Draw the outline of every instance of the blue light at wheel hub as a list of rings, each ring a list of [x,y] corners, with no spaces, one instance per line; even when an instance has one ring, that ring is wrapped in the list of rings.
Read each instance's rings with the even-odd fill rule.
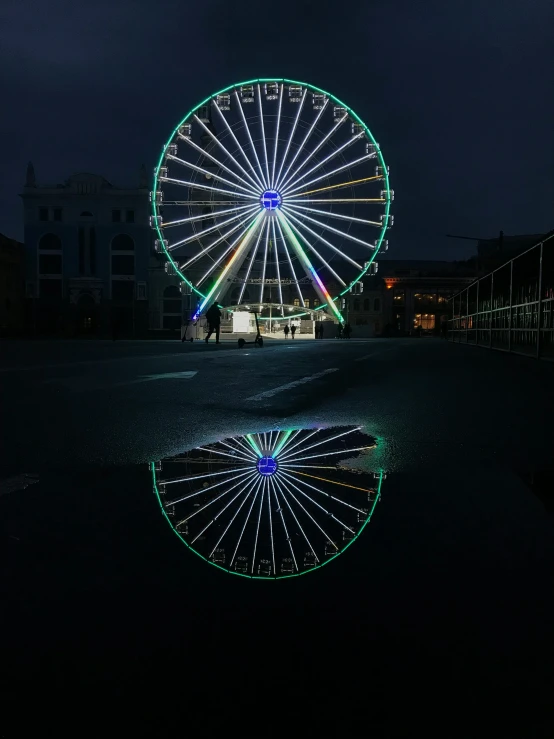
[[[264,476],[270,476],[274,474],[277,470],[278,465],[275,459],[269,456],[263,456],[258,460],[257,464],[257,468],[260,474]]]
[[[270,210],[274,210],[281,206],[282,199],[279,193],[275,190],[266,190],[262,195],[260,200],[261,204],[265,209]]]

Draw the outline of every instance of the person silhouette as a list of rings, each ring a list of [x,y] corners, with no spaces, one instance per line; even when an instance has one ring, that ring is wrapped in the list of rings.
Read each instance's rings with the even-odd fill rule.
[[[293,340],[295,338],[295,334],[297,329],[296,325],[293,324],[291,327],[291,334]]]
[[[205,315],[208,322],[208,333],[205,338],[205,342],[208,343],[209,339],[214,331],[216,335],[216,344],[220,343],[219,339],[220,333],[221,316],[221,312],[218,307],[216,302],[214,302]]]
[[[288,339],[289,330],[289,326],[286,324],[284,327],[284,331],[285,339]]]

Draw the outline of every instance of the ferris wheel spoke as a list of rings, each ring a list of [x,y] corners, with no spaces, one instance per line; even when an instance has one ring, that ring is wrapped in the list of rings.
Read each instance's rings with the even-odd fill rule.
[[[215,545],[209,555],[209,558],[211,558],[232,525],[248,498],[249,493],[255,488],[255,482],[251,484],[250,489],[245,494],[237,509],[226,527]],[[244,492],[245,488],[243,488],[217,515],[214,519],[214,521],[221,516],[224,511],[231,506],[232,503]]]
[[[274,190],[275,184],[275,172],[276,166],[279,135],[281,117],[282,103],[284,91],[284,85],[282,82],[280,89],[278,111],[276,126],[275,138],[275,142],[272,169],[272,174],[270,182],[270,187]]]
[[[356,431],[360,431],[362,427],[354,427],[338,434],[323,439],[313,444],[306,446],[302,446],[301,453],[303,453],[319,446],[351,434]],[[290,449],[288,454],[282,456],[280,461],[290,460],[291,456]],[[303,441],[305,441],[319,431],[317,428],[314,432],[304,437]],[[300,446],[298,443],[295,447]]]
[[[253,196],[235,192],[224,189],[210,186],[202,183],[166,177],[160,177],[159,180],[174,185],[186,187],[192,190],[198,189],[213,192],[221,193],[232,196],[234,198],[242,198],[243,200],[253,201],[258,199]]]
[[[235,89],[235,96],[237,105],[240,111],[243,123],[247,133],[251,148],[258,166],[260,176],[260,180],[263,184],[263,190],[268,189],[270,183],[266,183],[264,179],[263,172],[260,162],[252,137],[249,126],[248,126],[242,105],[237,91]],[[251,164],[252,168],[254,166]]]
[[[309,227],[302,221],[289,211],[286,216],[289,220],[292,227],[292,222],[296,223],[298,229],[304,230],[312,236],[332,250],[361,271],[363,267],[348,255],[336,247],[319,234]]]
[[[256,458],[254,454],[249,454],[245,455],[241,450],[237,448],[223,440],[222,439],[219,443],[235,452],[236,457],[246,461],[250,461],[252,460],[256,461]]]
[[[163,222],[161,225],[163,229],[171,227],[180,226],[185,224],[217,217],[231,213],[237,214],[237,212],[250,210],[256,206],[250,205],[245,205],[241,203],[238,207],[225,209],[221,211],[212,211],[208,214],[202,214],[167,222]],[[205,204],[212,205],[209,201]]]
[[[204,274],[197,282],[197,288],[206,280],[225,258],[246,235],[249,227],[245,227],[238,236],[234,239],[220,256],[214,261],[210,267]]]
[[[268,512],[269,518],[270,536],[271,550],[272,554],[273,572],[276,576],[275,552],[274,543],[273,526],[271,506],[271,486],[268,482],[266,486],[267,488]]]
[[[281,173],[286,161],[292,141],[294,137],[297,127],[298,123],[305,101],[307,97],[307,88],[305,88],[299,105],[297,113],[295,117],[293,125],[290,132],[285,150],[279,169],[275,182],[275,187],[280,180]]]
[[[186,137],[179,134],[181,139],[183,140],[201,154],[202,156],[207,158],[214,162],[217,166],[227,172],[245,185],[249,185],[257,194],[259,185],[244,169],[216,137],[216,142],[222,147],[226,154],[235,164],[241,171],[242,175],[237,174],[234,170],[224,164],[210,153],[193,141],[190,137]],[[223,116],[223,118],[226,123],[226,119]],[[206,130],[210,130],[206,126]],[[247,177],[247,181],[243,179]]]
[[[316,561],[319,562],[320,560],[317,554],[293,509],[286,495],[287,491],[296,500],[295,496],[289,492],[284,484],[280,483],[279,487],[282,498],[286,505],[298,528],[302,534],[305,540],[314,556]],[[299,504],[302,509],[306,512],[303,506]]]
[[[286,192],[288,184],[292,181],[300,181],[306,178],[312,172],[318,169],[361,138],[362,134],[353,137],[336,149],[330,154],[300,177],[298,175],[337,130],[348,117],[348,115],[341,117],[331,129],[296,169],[281,185],[281,191]]]
[[[244,226],[245,221],[243,220],[220,236],[214,241],[192,257],[186,262],[179,266],[181,270],[193,264],[220,244],[239,229]],[[168,250],[171,250],[172,246],[168,246]]]
[[[319,188],[305,192],[296,194],[293,199],[289,198],[286,200],[295,200],[307,195],[330,190],[334,190],[360,184],[371,181],[383,180],[383,176],[381,175],[372,176],[353,180]],[[378,199],[371,199],[371,201],[376,200],[380,201],[385,199],[380,198]]]
[[[314,280],[314,288],[318,294],[323,303],[327,303],[331,308],[342,325],[344,318],[336,306],[316,270],[315,270],[292,229],[287,219],[282,210],[278,210],[277,214],[283,228],[287,234],[300,261],[303,266],[307,277]]]
[[[229,568],[231,568],[235,559],[238,550],[247,525],[258,495],[263,480],[260,476],[257,482],[257,486],[252,496],[252,502],[249,509],[240,534],[234,551],[231,559],[229,564]]]
[[[247,270],[243,284],[242,284],[237,305],[241,304],[242,300],[246,287],[253,265],[255,257],[258,251],[260,242],[263,234],[264,228],[269,227],[267,222],[261,225],[263,226],[259,230],[258,236],[255,244],[252,250],[250,260],[248,264]]]
[[[277,218],[277,226],[280,233],[281,238],[283,246],[289,265],[297,291],[301,305],[305,308],[305,303],[295,270],[292,261],[281,226],[280,220]]]
[[[248,246],[252,237],[260,223],[264,213],[260,212],[247,228],[243,238],[232,257],[224,268],[211,289],[205,297],[196,312],[194,318],[196,318],[204,309],[210,300],[216,300],[222,296],[225,292],[226,287],[224,281],[239,269],[246,255]]]
[[[278,181],[276,186],[279,191],[282,187],[282,183],[287,181],[287,176],[299,155],[303,151],[306,144],[327,107],[328,103],[328,99],[326,99],[315,118],[308,130],[304,138],[283,175],[281,179]]]
[[[256,533],[252,558],[252,565],[251,572],[253,573],[254,571],[259,534],[260,525],[264,498],[265,489],[265,485],[267,478],[263,478],[260,505],[257,524]]]
[[[193,517],[202,512],[219,500],[227,495],[243,483],[238,483],[203,506],[199,508],[187,517],[179,521],[177,525],[181,525],[190,521]],[[253,479],[249,479],[240,491],[235,496],[217,515],[213,517],[203,529],[192,539],[191,544],[193,544],[198,538],[204,534],[207,530],[232,503],[251,483]],[[255,477],[254,472],[251,477]]]
[[[364,488],[347,483],[320,477],[315,475],[303,472],[296,471],[292,474],[308,477],[342,487],[346,487],[368,493],[373,492],[373,489]],[[295,464],[287,465],[285,464],[280,466],[286,470],[298,470],[298,468],[307,469],[331,469],[336,471],[337,467],[310,465],[293,465]]]
[[[292,435],[293,440],[300,432],[300,430],[297,430],[293,437],[293,430],[289,428],[289,430],[278,432],[275,440],[275,444],[272,450],[271,456],[276,458],[289,442]]]
[[[373,154],[367,154],[340,166],[334,170],[325,173],[303,184],[287,189],[286,193],[289,196],[294,194],[301,189],[316,183],[324,179],[328,179],[343,171],[354,167],[373,158]],[[283,192],[282,195],[286,194]]]
[[[280,271],[279,256],[277,248],[277,242],[275,228],[275,219],[271,219],[272,226],[273,240],[274,245],[275,249],[276,267],[277,278],[278,282],[278,290],[279,298],[281,306],[281,314],[284,318],[283,297]],[[270,443],[270,449],[271,447],[271,441]]]
[[[240,185],[219,175],[215,174],[204,168],[173,155],[167,154],[166,158],[192,170],[205,175],[211,179],[216,180],[241,191],[249,195],[253,198],[257,199],[259,195],[257,191],[250,186],[246,187],[242,184]]]
[[[293,214],[295,211],[298,215],[302,215],[302,218],[334,234],[370,249],[370,250],[374,251],[375,247],[374,244],[364,241],[350,234],[320,221],[310,216],[308,216],[297,211],[293,210],[292,206],[286,209],[286,216],[293,218]],[[285,212],[284,207],[281,211]]]
[[[183,477],[169,479],[160,481],[165,486],[178,483],[187,482],[199,479],[204,479],[208,477],[218,476],[225,474],[229,474],[230,471],[235,472],[240,471],[244,471],[250,469],[249,467],[235,467],[233,468],[228,468],[224,470],[220,471],[207,473],[199,475],[191,475]]]
[[[250,181],[255,187],[259,186],[263,188],[263,184],[259,181],[250,161],[239,142],[234,133],[229,125],[227,120],[217,105],[215,107],[219,113],[223,121],[235,143],[248,165],[255,175],[255,179],[254,180],[231,153],[200,119],[195,114],[195,120],[201,125],[204,130],[210,137],[225,153],[229,158]]]
[[[260,123],[262,136],[262,140],[265,159],[267,182],[269,188],[271,185],[271,180],[269,170],[269,165],[267,147],[265,132],[264,120],[262,104],[262,99],[261,88],[258,83],[258,100],[260,116]]]
[[[378,221],[373,221],[346,215],[304,206],[297,204],[292,205],[288,205],[288,207],[295,210],[296,212],[301,211],[318,214],[324,216],[361,224],[366,225],[381,227],[382,223]]]
[[[299,461],[304,461],[308,459],[313,459],[341,454],[354,453],[360,451],[366,451],[374,448],[375,445],[371,446],[364,446],[345,450],[329,452],[319,454],[311,455],[300,457],[295,457],[292,461],[298,462]]]
[[[258,458],[256,454],[254,454],[252,449],[242,442],[239,437],[235,437],[229,440],[231,442],[235,442],[237,448],[243,451],[250,460],[257,461]]]
[[[270,233],[269,222],[266,231],[265,244],[263,264],[261,281],[260,292],[260,304],[264,303],[263,302],[264,284],[266,272]]]
[[[203,230],[195,233],[179,241],[167,246],[168,251],[169,251],[197,240],[203,236],[210,234],[222,227],[238,221],[240,226],[245,219],[260,208],[257,206],[251,206],[245,213],[241,213]]]
[[[301,238],[308,247],[339,282],[341,284],[345,287],[347,285],[344,281],[330,265],[319,253],[314,247],[291,221],[289,221],[289,225],[295,232],[299,238]]]
[[[288,543],[293,561],[297,572],[299,570],[291,538],[288,531],[283,513],[282,506],[279,500],[277,490],[277,486],[273,477],[270,477],[270,486],[273,490],[273,492],[277,505],[277,511],[280,515],[281,520],[282,524],[285,534],[286,540]]]
[[[342,526],[347,529],[352,533],[356,533],[353,529],[336,516],[330,511],[320,504],[314,499],[300,488],[295,482],[291,475],[287,473],[282,473],[286,476],[288,484],[289,484],[299,493],[305,497],[309,500],[316,506],[324,512],[331,518],[337,522]]]
[[[311,514],[300,501],[292,491],[288,482],[286,483],[281,477],[281,485],[304,512],[321,532],[327,540],[338,552],[338,548],[331,537],[330,537]],[[296,488],[299,493],[310,500],[319,508],[325,512],[328,513],[325,509],[314,501],[307,495],[297,488]],[[291,483],[290,483],[291,487],[297,487]]]
[[[349,503],[326,492],[316,487],[297,477],[297,475],[306,473],[294,473],[283,471],[281,472],[289,479],[294,480],[298,483],[307,487],[316,492],[345,506],[358,512],[363,513],[363,510],[354,506]],[[334,481],[326,478],[317,477],[317,479],[334,485]],[[364,490],[364,492],[371,492],[368,490]],[[360,490],[362,488],[356,488]]]
[[[206,488],[202,488],[199,490],[177,499],[175,499],[167,503],[165,507],[179,503],[201,494],[208,491],[216,488],[230,481],[239,479],[244,477],[249,474],[253,474],[249,471],[247,472],[242,472],[235,476],[219,482],[213,485]]]

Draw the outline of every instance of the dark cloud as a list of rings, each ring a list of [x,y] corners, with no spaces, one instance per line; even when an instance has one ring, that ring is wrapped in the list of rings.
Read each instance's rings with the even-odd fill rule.
[[[0,153],[3,165],[0,183],[0,231],[21,237],[20,207],[17,196],[28,158],[34,159],[39,181],[60,181],[76,170],[94,170],[121,184],[134,181],[141,161],[153,166],[165,138],[188,109],[208,94],[239,79],[273,75],[304,79],[329,90],[353,107],[366,121],[383,147],[396,193],[394,230],[390,233],[392,256],[462,257],[472,245],[444,240],[446,231],[492,236],[501,228],[511,233],[546,231],[554,225],[554,156],[552,135],[554,72],[551,31],[554,26],[554,6],[550,0],[473,0],[340,3],[286,0],[268,5],[259,2],[211,0],[201,3],[160,0],[154,3],[100,0],[86,6],[65,0],[19,2],[5,0],[0,11],[0,64],[10,73],[3,75],[0,91],[5,111]]]

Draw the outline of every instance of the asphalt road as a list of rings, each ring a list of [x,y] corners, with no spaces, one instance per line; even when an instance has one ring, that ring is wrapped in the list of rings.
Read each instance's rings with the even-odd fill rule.
[[[341,714],[325,713],[340,728],[355,731],[363,696],[376,695],[374,718],[394,726],[391,695],[412,696],[454,692],[470,713],[508,703],[544,728],[550,720],[553,603],[554,519],[526,482],[530,472],[552,466],[554,443],[553,365],[430,339],[353,341],[292,341],[245,349],[164,342],[77,342],[4,344],[0,376],[2,419],[2,479],[33,472],[40,480],[19,491],[0,487],[0,533],[5,559],[0,595],[8,606],[10,676],[7,694],[15,704],[23,692],[50,681],[67,691],[72,683],[118,696],[148,682],[149,674],[166,675],[175,661],[191,666],[195,677],[184,688],[191,695],[212,680],[223,689],[232,676],[236,700],[248,707],[251,696],[241,689],[254,681],[261,695],[321,695],[331,688]],[[372,462],[389,472],[375,516],[359,541],[333,565],[297,581],[257,584],[221,573],[192,557],[167,528],[155,503],[145,463],[230,435],[323,424],[361,425],[379,441]]]

